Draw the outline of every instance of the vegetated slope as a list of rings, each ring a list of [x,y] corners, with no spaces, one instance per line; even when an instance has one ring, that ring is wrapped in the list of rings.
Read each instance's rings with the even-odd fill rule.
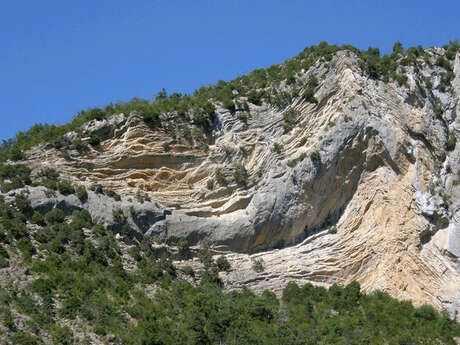
[[[2,146],[1,157],[21,162],[4,164],[1,169],[2,189],[7,203],[30,202],[27,223],[54,208],[69,216],[74,210],[88,210],[92,222],[103,225],[127,244],[148,243],[151,239],[164,243],[153,247],[155,254],[174,252],[174,248],[210,244],[215,254],[225,254],[233,269],[219,274],[225,289],[247,286],[256,291],[267,288],[278,293],[291,281],[328,286],[358,280],[365,291],[383,290],[400,299],[410,299],[418,304],[429,303],[455,317],[460,304],[458,172],[459,166],[457,141],[460,85],[460,62],[458,41],[441,48],[410,48],[406,50],[396,43],[392,55],[381,57],[377,48],[362,52],[350,46],[337,47],[324,44],[306,49],[299,56],[265,70],[259,70],[230,82],[200,89],[193,96],[158,94],[154,102],[139,100],[81,112],[70,125],[58,127],[39,125]],[[175,264],[189,272],[189,266],[202,271],[202,263],[190,260]],[[174,254],[176,259],[189,259],[196,254],[198,247],[186,252]]]
[[[408,302],[399,302],[381,291],[366,296],[361,293],[359,284],[354,282],[343,288],[334,285],[328,290],[308,284],[301,287],[291,282],[285,287],[281,300],[268,290],[257,296],[247,289],[226,293],[222,290],[218,272],[235,270],[223,256],[214,261],[208,248],[200,250],[199,256],[203,266],[199,273],[188,267],[177,270],[165,253],[159,259],[147,236],[138,244],[127,245],[102,225],[93,225],[88,211],[75,211],[68,217],[57,207],[43,216],[33,211],[25,196],[18,195],[13,206],[0,201],[1,239],[0,252],[1,264],[0,293],[0,343],[6,344],[253,344],[455,344],[455,337],[460,336],[460,325],[451,320],[447,314],[440,315],[430,306],[415,308]],[[183,244],[179,249],[185,256],[190,249]],[[202,278],[197,280],[195,274],[199,274]],[[260,270],[260,263],[253,269]]]

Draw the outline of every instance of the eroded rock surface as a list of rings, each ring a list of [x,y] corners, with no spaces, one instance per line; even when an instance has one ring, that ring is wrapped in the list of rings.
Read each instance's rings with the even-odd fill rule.
[[[70,158],[64,159],[57,150],[42,145],[29,151],[27,162],[36,171],[44,167],[53,167],[74,184],[88,187],[98,184],[116,191],[124,197],[120,202],[109,201],[91,192],[85,204],[73,197],[49,199],[38,189],[31,191],[36,208],[59,202],[88,209],[95,220],[110,224],[113,208],[121,208],[135,231],[173,242],[183,236],[193,245],[207,241],[227,255],[234,269],[222,277],[228,288],[250,287],[258,291],[267,288],[279,291],[290,281],[311,282],[321,284],[346,283],[356,279],[368,291],[381,288],[396,297],[446,308],[454,317],[460,308],[460,206],[459,145],[448,152],[446,145],[449,134],[459,139],[460,85],[460,56],[455,57],[453,87],[447,92],[439,92],[441,67],[425,65],[422,69],[407,68],[408,86],[374,80],[364,73],[354,53],[341,51],[328,63],[321,62],[298,77],[306,80],[314,74],[320,82],[315,94],[319,104],[308,103],[299,96],[287,107],[280,110],[265,104],[258,106],[251,104],[248,119],[218,106],[217,121],[209,146],[172,141],[165,132],[151,128],[136,114],[114,116],[108,120],[94,121],[83,128],[83,136],[98,134],[103,140],[100,146],[83,155],[72,152]],[[247,186],[239,186],[232,177],[238,164],[242,164],[248,173]],[[296,124],[287,132],[283,126],[283,114],[291,109],[297,112]],[[152,202],[143,203],[129,202],[140,191],[149,195]],[[254,258],[263,258],[265,271],[256,273],[252,267]],[[433,85],[432,98],[422,90],[427,78]],[[216,174],[228,183],[217,184]],[[442,115],[436,115],[435,107],[441,107]],[[272,150],[275,143],[281,145],[281,150]],[[438,50],[434,49],[429,53],[436,57]]]

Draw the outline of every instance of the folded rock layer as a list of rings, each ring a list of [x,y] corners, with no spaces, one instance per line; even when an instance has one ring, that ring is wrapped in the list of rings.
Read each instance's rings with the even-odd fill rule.
[[[306,81],[313,74],[320,82],[314,93],[318,103],[310,103],[299,95],[282,110],[263,102],[260,106],[249,103],[249,116],[243,118],[241,110],[230,111],[216,104],[216,121],[208,146],[171,140],[164,131],[150,128],[137,114],[121,114],[85,125],[82,132],[86,138],[95,133],[103,138],[101,145],[84,154],[72,152],[70,159],[64,159],[56,149],[41,144],[28,151],[26,163],[36,171],[46,167],[53,167],[74,184],[89,187],[98,184],[115,191],[123,197],[119,202],[90,193],[88,203],[69,197],[49,201],[37,186],[31,195],[34,208],[58,201],[70,207],[86,208],[99,222],[113,224],[112,209],[122,209],[130,224],[137,232],[170,242],[185,237],[192,246],[207,242],[227,256],[234,269],[222,277],[228,289],[248,286],[255,290],[271,289],[279,292],[289,281],[308,282],[327,285],[357,280],[366,291],[381,289],[400,299],[409,299],[417,304],[428,303],[448,310],[454,317],[460,309],[460,206],[459,145],[446,150],[449,135],[459,139],[460,83],[460,55],[454,61],[454,77],[449,91],[441,92],[437,87],[441,81],[442,67],[426,64],[421,68],[407,67],[408,85],[371,79],[361,68],[359,58],[350,51],[338,51],[329,62],[320,61],[307,71],[300,71],[296,78]],[[293,126],[286,128],[284,114],[293,110],[296,116]],[[239,185],[234,178],[242,166],[247,176],[245,183]],[[140,190],[152,200],[140,205],[135,199]],[[252,268],[255,259],[263,259],[264,271],[258,273]],[[433,86],[432,98],[423,90],[428,79]],[[442,49],[431,49],[433,58],[442,53]]]

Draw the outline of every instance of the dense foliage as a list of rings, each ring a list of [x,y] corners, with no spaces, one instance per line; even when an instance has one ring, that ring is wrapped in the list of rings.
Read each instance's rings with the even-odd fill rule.
[[[60,149],[71,147],[81,152],[88,150],[87,144],[98,147],[102,139],[95,136],[90,137],[87,143],[77,140],[71,142],[63,135],[70,131],[79,131],[82,125],[92,120],[100,120],[115,114],[136,112],[151,126],[165,131],[174,139],[181,137],[190,141],[203,142],[214,126],[216,104],[231,111],[245,111],[249,109],[248,103],[259,105],[265,102],[275,107],[286,107],[294,97],[299,96],[301,91],[305,100],[312,103],[318,103],[313,94],[319,83],[312,74],[306,81],[299,77],[300,70],[309,71],[319,60],[327,64],[340,49],[356,54],[360,58],[362,70],[372,78],[388,82],[392,80],[403,86],[407,83],[405,68],[425,64],[438,66],[444,70],[441,75],[440,91],[445,92],[454,76],[451,63],[460,48],[460,43],[456,40],[444,46],[444,56],[439,56],[436,60],[421,46],[404,49],[400,42],[395,43],[392,54],[382,56],[378,47],[361,50],[349,45],[330,45],[325,42],[306,48],[297,56],[277,65],[264,69],[259,69],[228,82],[220,80],[216,85],[202,87],[189,96],[176,93],[169,95],[164,89],[155,96],[152,101],[136,98],[128,102],[110,104],[103,108],[94,108],[79,112],[69,124],[58,126],[54,125],[38,124],[26,132],[19,132],[15,138],[4,142],[0,149],[0,162],[8,159],[21,160],[24,156],[23,151],[44,141]],[[196,130],[194,134],[190,129],[190,125]]]

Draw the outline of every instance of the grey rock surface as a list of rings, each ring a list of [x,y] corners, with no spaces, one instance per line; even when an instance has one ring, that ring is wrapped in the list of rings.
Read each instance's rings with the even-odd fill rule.
[[[123,197],[120,202],[106,195],[88,191],[88,196],[86,200],[79,200],[75,194],[67,195],[63,195],[56,191],[50,190],[42,186],[36,187],[29,187],[11,192],[5,195],[6,202],[13,202],[16,193],[26,193],[31,204],[32,209],[44,214],[55,208],[60,208],[65,214],[70,215],[76,210],[86,210],[90,213],[93,223],[102,225],[112,228],[122,225],[113,216],[114,211],[120,210],[126,219],[129,226],[140,234],[148,232],[156,223],[165,218],[165,211],[157,207],[153,202],[145,201],[142,203],[133,198]]]

